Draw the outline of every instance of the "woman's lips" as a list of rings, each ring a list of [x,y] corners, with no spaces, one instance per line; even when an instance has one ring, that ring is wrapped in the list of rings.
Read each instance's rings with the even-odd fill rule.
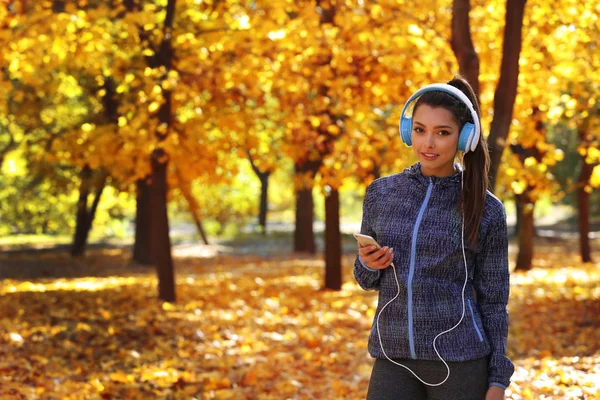
[[[421,153],[422,156],[427,160],[433,160],[439,156],[437,154],[429,153]]]

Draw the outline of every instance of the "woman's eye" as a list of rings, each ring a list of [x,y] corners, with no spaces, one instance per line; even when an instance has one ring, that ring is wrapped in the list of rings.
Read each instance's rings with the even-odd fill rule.
[[[418,133],[424,132],[423,131],[423,129],[418,127],[415,127],[413,130]]]
[[[440,135],[445,136],[449,135],[449,132],[445,130],[442,130],[438,132]]]

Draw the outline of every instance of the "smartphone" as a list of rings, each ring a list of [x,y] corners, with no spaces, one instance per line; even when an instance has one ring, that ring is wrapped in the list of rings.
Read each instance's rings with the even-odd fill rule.
[[[372,236],[366,235],[358,233],[354,233],[353,235],[359,243],[363,246],[367,246],[372,245],[376,246],[377,249],[381,249],[381,247]]]

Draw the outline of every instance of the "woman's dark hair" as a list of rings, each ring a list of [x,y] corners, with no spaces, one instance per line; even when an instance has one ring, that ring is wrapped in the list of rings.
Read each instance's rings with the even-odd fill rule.
[[[490,162],[487,140],[481,133],[476,150],[464,154],[464,179],[459,211],[464,215],[465,230],[468,240],[472,247],[476,247],[480,223],[483,215],[489,181],[488,177]],[[416,102],[413,113],[422,103],[432,107],[443,107],[451,112],[460,131],[466,122],[474,123],[469,109],[463,102],[452,95],[442,91],[425,92]],[[466,79],[459,75],[447,83],[459,89],[470,99],[478,116],[480,115],[480,107],[476,96],[471,86]]]

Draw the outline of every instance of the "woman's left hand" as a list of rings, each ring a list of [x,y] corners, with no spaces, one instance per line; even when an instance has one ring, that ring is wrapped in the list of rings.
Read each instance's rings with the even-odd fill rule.
[[[504,400],[505,398],[505,390],[502,388],[498,386],[490,386],[488,389],[485,400]]]

